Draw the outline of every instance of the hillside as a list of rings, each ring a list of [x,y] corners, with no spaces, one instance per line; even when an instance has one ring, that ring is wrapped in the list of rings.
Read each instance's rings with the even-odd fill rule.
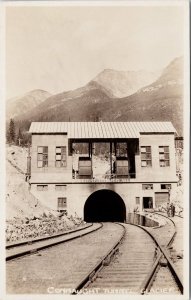
[[[161,75],[155,83],[156,85],[159,84],[166,85],[183,84],[183,66],[184,60],[183,62],[183,57],[177,57],[164,69]]]
[[[37,89],[39,90],[35,90],[31,91],[20,97],[12,98],[7,101],[6,111],[6,115],[7,119],[13,118],[19,115],[21,115],[29,111],[44,101],[49,97],[52,95],[46,91]]]
[[[183,135],[183,130],[182,117],[183,113],[182,100],[182,94],[178,87],[164,87],[159,90],[161,91],[156,90],[147,92],[147,93],[143,92],[137,93],[125,99],[119,99],[117,105],[113,101],[112,108],[105,113],[104,120],[106,120],[111,117],[112,113],[114,121],[171,121],[175,127],[179,135]]]
[[[6,151],[6,237],[7,241],[13,241],[31,237],[32,233],[35,237],[38,235],[44,235],[56,233],[69,229],[75,228],[83,223],[81,219],[77,215],[73,216],[60,216],[60,213],[47,207],[41,203],[41,201],[34,197],[30,192],[28,182],[25,181],[25,176],[27,160],[27,148],[18,147],[13,145],[9,146],[7,144]],[[45,223],[49,224],[49,228],[52,232],[48,232]],[[31,227],[34,227],[35,231],[31,232]]]
[[[112,101],[109,109],[105,112],[103,117],[103,121],[109,120],[122,121],[171,121],[175,127],[177,131],[178,135],[183,135],[183,66],[183,58],[181,57],[179,58],[175,58],[163,71],[161,75],[158,79],[151,84],[141,89],[137,92],[131,96],[119,99],[116,101]]]
[[[16,146],[7,146],[6,151],[6,160],[7,158],[6,165],[6,182],[7,180],[6,189],[6,219],[10,220],[14,218],[30,217],[42,215],[45,211],[47,214],[52,211],[44,206],[30,193],[28,188],[28,184],[25,180],[26,165],[27,157],[27,149]]]
[[[54,95],[53,95],[46,100],[46,102],[43,102],[35,108],[34,106],[34,114],[35,114],[40,111],[46,105],[50,110],[56,108],[56,107],[61,105],[65,105],[67,101],[80,99],[84,97],[86,100],[84,101],[90,101],[92,100],[93,102],[97,101],[95,98],[97,93],[99,97],[99,101],[100,100],[104,97],[112,98],[113,96],[112,94],[108,92],[105,88],[98,84],[97,82],[92,81],[83,87],[74,90],[61,93]],[[30,113],[32,114],[32,109]]]
[[[83,120],[89,121],[93,120],[95,121],[98,116],[101,115],[103,110],[108,109],[110,105],[111,99],[102,89],[96,87],[92,89],[84,89],[83,93],[76,94],[75,97],[71,98],[67,100],[62,100],[59,95],[53,96],[40,105],[24,115],[20,116],[15,119],[19,123],[22,128],[26,123],[28,124],[32,121],[70,121],[68,120],[75,121],[85,121]]]
[[[183,68],[183,58],[176,58],[164,69],[160,77],[152,84],[141,89],[136,93],[126,98],[118,99],[117,106],[115,102],[112,102],[112,109],[105,114],[105,120],[112,114],[116,121],[171,121],[177,130],[178,134],[181,135],[183,134]]]
[[[16,119],[17,126],[28,130],[29,126],[32,121],[99,121],[97,120],[107,121],[171,121],[177,130],[179,135],[183,135],[183,83],[183,58],[176,58],[165,68],[159,78],[152,83],[140,89],[135,93],[127,97],[119,98],[114,97],[111,93],[97,82],[93,81],[81,88],[73,91],[63,93],[50,97],[39,105],[26,113],[18,116]]]
[[[128,96],[135,93],[136,92],[141,88],[151,83],[158,78],[160,72],[151,72],[142,70],[138,71],[118,71],[110,69],[105,69],[105,70],[98,74],[93,80],[103,87],[117,98],[120,98]]]

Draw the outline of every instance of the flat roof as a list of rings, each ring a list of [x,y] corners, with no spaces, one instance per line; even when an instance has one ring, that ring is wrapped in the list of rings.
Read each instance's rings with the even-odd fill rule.
[[[67,134],[68,138],[75,139],[92,139],[90,138],[99,139],[118,139],[135,138],[139,138],[140,134],[149,133],[175,133],[176,131],[171,122],[104,122],[99,122],[32,122],[30,127],[29,132],[33,134],[55,134],[60,133]]]

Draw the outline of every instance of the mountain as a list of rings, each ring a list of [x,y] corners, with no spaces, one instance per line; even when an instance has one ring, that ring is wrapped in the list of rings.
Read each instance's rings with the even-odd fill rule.
[[[115,111],[115,120],[118,121],[171,121],[175,127],[179,135],[183,135],[183,58],[181,57],[173,60],[163,71],[160,77],[154,82],[152,84],[141,89],[136,93],[128,97],[122,98],[117,101],[117,105],[113,102],[112,112]],[[105,115],[106,120],[110,116],[111,112],[109,110]]]
[[[176,86],[180,88],[181,90],[183,83],[183,57],[180,57],[176,58],[164,69],[161,75],[157,80],[147,87],[140,89],[141,91],[146,92],[153,90],[158,90],[165,87],[170,86]]]
[[[74,91],[66,92],[50,97],[39,105],[31,110],[22,115],[16,116],[15,120],[17,127],[24,128],[26,131],[32,121],[85,121],[83,120],[89,121],[93,120],[94,121],[98,120],[102,113],[106,108],[109,109],[111,98],[106,91],[96,83],[92,82],[82,88],[78,89]]]
[[[161,72],[157,71],[155,72],[151,72],[142,70],[138,71],[118,71],[110,69],[105,69],[105,70],[98,74],[93,80],[93,81],[98,83],[101,87],[102,86],[108,91],[115,97],[119,98],[128,96],[135,93],[138,90],[146,85],[150,84],[151,83],[158,78],[158,77]]]
[[[40,104],[24,114],[17,116],[16,121],[18,126],[28,131],[31,121],[96,121],[100,120],[105,121],[171,121],[177,130],[179,135],[183,135],[183,62],[183,58],[176,58],[164,69],[159,77],[151,84],[139,89],[137,92],[129,96],[121,98],[116,98],[113,93],[106,88],[100,83],[98,83],[95,79],[82,88],[54,95],[48,98]]]
[[[7,119],[14,118],[19,115],[21,115],[29,111],[44,101],[49,97],[52,95],[46,91],[38,89],[35,90],[31,91],[20,97],[12,98],[7,101],[6,112]]]
[[[101,93],[105,94],[106,97],[108,97],[112,98],[114,96],[109,92],[103,86],[99,85],[99,83],[92,81],[86,85],[82,87],[78,88],[74,90],[69,91],[65,91],[65,92],[50,96],[46,101],[46,107],[47,105],[49,109],[53,109],[59,105],[62,105],[62,103],[67,101],[70,100],[78,99],[79,98],[88,95],[88,93],[91,95],[95,94],[96,91],[100,91]],[[37,109],[41,110],[41,104]],[[42,106],[44,105],[42,102]]]
[[[156,82],[157,83],[164,85],[183,84],[183,66],[184,62],[183,57],[177,57],[166,67],[159,78]]]

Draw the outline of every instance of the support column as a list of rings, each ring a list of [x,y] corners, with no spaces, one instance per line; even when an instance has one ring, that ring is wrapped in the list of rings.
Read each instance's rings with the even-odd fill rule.
[[[117,155],[117,144],[118,143],[114,142],[114,148],[115,158]]]
[[[112,173],[112,168],[113,170],[112,165],[112,142],[110,142],[110,165],[111,175]]]
[[[90,143],[89,141],[88,146],[89,157],[91,157],[91,141]]]
[[[128,178],[130,178],[129,175],[130,177],[129,171],[130,167],[130,163],[128,155],[128,141],[126,144],[126,149],[128,161]]]
[[[95,143],[92,143],[92,154],[96,155],[95,154]]]
[[[91,179],[93,176],[93,165],[92,152],[92,143],[93,142],[89,141],[89,156],[91,159]]]
[[[116,174],[116,165],[117,161],[116,163],[117,159],[117,142],[114,142],[114,152],[115,158],[113,166],[113,173]]]
[[[27,169],[26,180],[27,182],[30,177],[31,175],[31,157],[30,148],[30,144],[28,144],[28,149],[27,164]]]
[[[68,140],[68,155],[71,156],[73,155],[73,141],[69,139]]]

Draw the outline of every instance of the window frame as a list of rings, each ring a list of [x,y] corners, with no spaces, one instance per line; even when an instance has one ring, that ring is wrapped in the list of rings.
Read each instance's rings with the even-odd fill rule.
[[[159,162],[159,166],[163,168],[166,167],[170,167],[170,151],[169,146],[158,146],[159,154]],[[164,155],[164,158],[161,158],[160,156],[163,155]],[[167,155],[167,158],[165,158],[165,155]],[[165,151],[166,149],[164,148],[167,148],[167,151]],[[163,150],[159,150],[161,149],[163,148]],[[161,164],[164,163],[164,165]]]
[[[48,167],[48,146],[37,146],[37,168],[43,168]],[[42,162],[42,166],[39,165],[39,162]],[[39,159],[40,154],[42,157],[42,159]],[[39,150],[39,148],[42,148],[42,151]],[[44,151],[45,150],[47,151]]]
[[[67,206],[67,197],[58,197],[57,200],[57,209],[60,210],[66,210]],[[61,206],[60,204],[59,206],[59,201],[62,200],[63,201]]]
[[[141,162],[141,167],[152,167],[152,153],[151,146],[140,146]],[[147,163],[146,164],[147,165],[143,165],[143,162]],[[145,151],[143,151],[143,148],[145,148]],[[143,158],[143,155],[145,155],[145,158]],[[148,148],[150,149],[148,152]],[[146,156],[150,156],[149,158]],[[149,161],[150,163],[149,165],[148,163]]]
[[[135,197],[135,201],[136,205],[140,205],[140,197]]]
[[[56,146],[55,151],[55,167],[58,168],[63,168],[67,167],[67,146]],[[56,151],[60,148],[61,151],[59,152]],[[58,155],[60,155],[60,159],[57,158]],[[57,163],[60,162],[60,165]],[[63,148],[63,153],[62,151]]]
[[[149,184],[142,184],[142,190],[153,190],[153,184],[147,183]],[[150,188],[146,188],[146,186],[150,186]]]
[[[172,189],[172,185],[170,184],[161,184],[161,191],[162,190],[169,190],[170,189],[171,190]],[[164,189],[162,186],[165,186]]]
[[[55,191],[65,191],[66,189],[66,185],[60,184],[56,184],[55,187]]]
[[[37,184],[37,191],[48,191],[48,185],[46,184]],[[42,187],[42,189],[38,189],[41,187]]]

